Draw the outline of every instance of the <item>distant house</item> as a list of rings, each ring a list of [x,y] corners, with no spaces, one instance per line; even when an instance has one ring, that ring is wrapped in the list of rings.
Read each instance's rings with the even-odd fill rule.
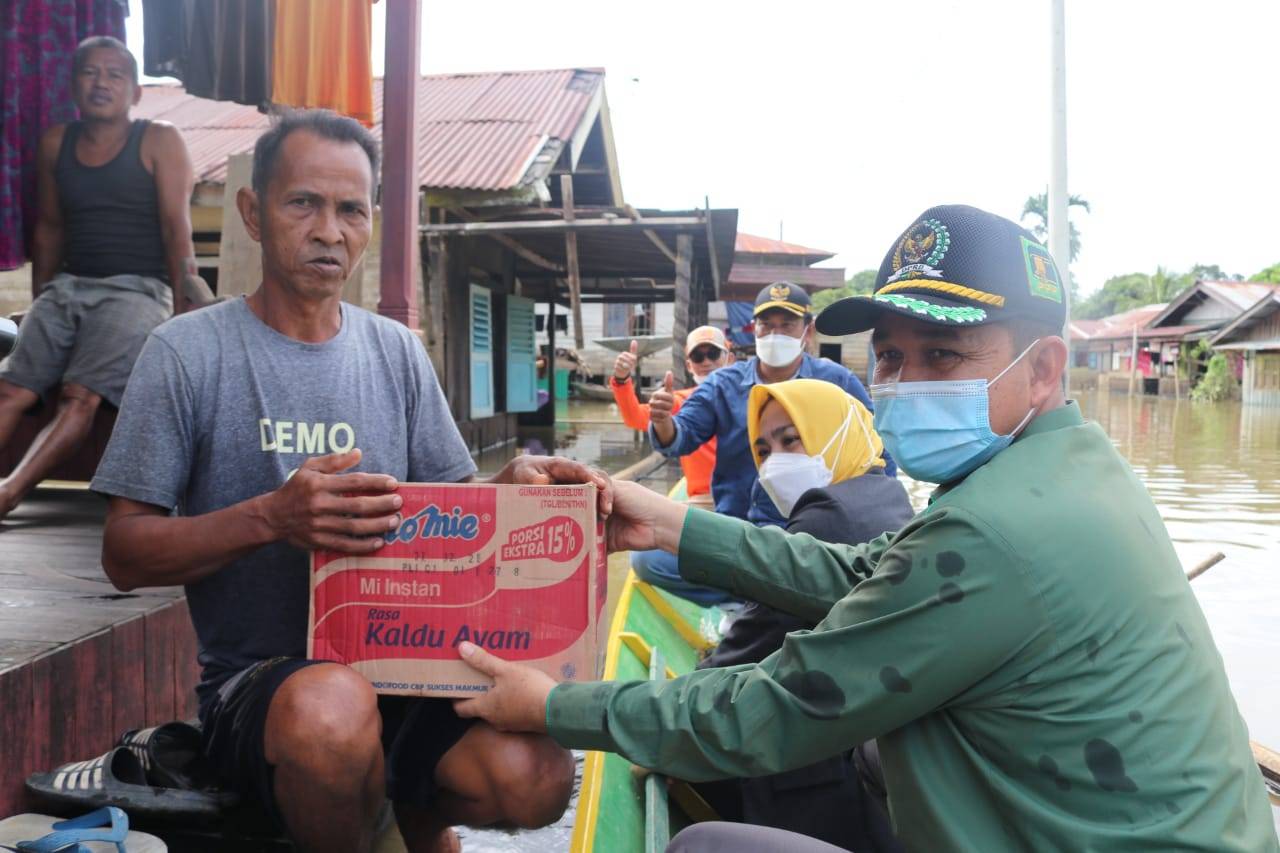
[[[753,352],[754,344],[752,312],[756,295],[766,286],[783,280],[800,286],[811,296],[822,290],[844,286],[844,268],[812,266],[835,256],[834,252],[749,234],[739,233],[735,242],[734,262],[721,293],[724,302],[725,318],[732,342],[745,352]]]
[[[1165,303],[1144,306],[1099,319],[1080,319],[1070,321],[1071,347],[1074,367],[1086,367],[1099,373],[1121,372],[1128,373],[1131,366],[1134,330],[1138,329],[1138,373],[1145,377],[1154,375],[1151,354],[1145,345],[1148,332],[1147,325],[1167,307]]]
[[[1272,290],[1214,334],[1209,340],[1214,349],[1239,354],[1243,362],[1242,389],[1243,402],[1248,405],[1280,406],[1280,290]]]
[[[735,241],[732,265],[720,288],[719,299],[709,303],[706,323],[725,329],[731,342],[741,354],[750,354],[754,347],[751,315],[756,295],[765,286],[782,280],[802,286],[809,294],[844,285],[845,268],[812,266],[835,256],[834,252],[738,232]],[[585,371],[594,375],[604,375],[611,369],[616,353],[593,343],[595,338],[646,335],[671,336],[674,327],[673,302],[650,304],[612,304],[583,306],[584,336],[588,344],[580,354]],[[672,366],[672,358],[665,356],[646,358],[642,363],[642,373],[647,379],[658,379]],[[832,338],[823,354],[840,361],[840,340]],[[571,339],[572,319],[561,321],[560,333]]]
[[[739,233],[735,249],[734,265],[722,290],[724,318],[732,340],[742,353],[754,353],[753,318],[754,299],[763,287],[781,280],[802,286],[811,297],[824,290],[842,287],[847,279],[844,267],[819,267],[814,265],[832,259],[834,252],[755,235]],[[869,333],[842,338],[817,335],[815,339],[814,354],[844,364],[856,373],[865,377],[868,365]],[[718,316],[719,306],[712,306],[712,316]]]
[[[1154,317],[1139,337],[1145,342],[1151,363],[1152,376],[1173,376],[1176,361],[1184,348],[1211,337],[1243,312],[1276,289],[1277,285],[1260,282],[1199,280],[1168,303],[1164,310]]]

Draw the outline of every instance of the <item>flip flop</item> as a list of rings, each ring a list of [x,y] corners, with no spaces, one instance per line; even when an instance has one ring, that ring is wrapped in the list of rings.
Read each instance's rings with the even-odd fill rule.
[[[27,813],[0,819],[0,850],[15,853],[21,849],[16,846],[21,840],[34,838],[42,842],[49,833],[67,828],[59,818],[47,815]],[[129,853],[165,853],[169,848],[162,840],[154,835],[130,828],[122,842]],[[83,840],[78,842],[78,853],[120,853],[114,842]],[[104,818],[103,824],[110,822]]]
[[[120,808],[106,807],[76,818],[57,822],[51,825],[52,832],[38,839],[18,842],[16,848],[9,848],[20,853],[89,853],[90,848],[81,842],[102,842],[114,844],[118,853],[127,853],[125,843],[129,833],[128,817]]]
[[[117,742],[117,746],[126,748],[138,758],[142,766],[148,783],[155,786],[193,791],[212,791],[217,787],[215,774],[201,752],[201,731],[188,723],[171,722],[158,726],[124,732]]]
[[[97,758],[65,764],[50,772],[32,774],[26,781],[26,788],[37,796],[53,802],[80,807],[118,806],[140,816],[208,821],[219,819],[226,804],[226,796],[149,785],[141,760],[127,747],[117,747]]]

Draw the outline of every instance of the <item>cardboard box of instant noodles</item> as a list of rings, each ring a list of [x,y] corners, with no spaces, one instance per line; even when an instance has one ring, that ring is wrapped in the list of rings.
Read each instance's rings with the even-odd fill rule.
[[[461,484],[404,484],[398,490],[404,500],[397,529],[387,534],[385,546],[370,555],[354,556],[320,550],[312,554],[308,656],[347,664],[367,677],[378,693],[453,697],[485,691],[492,681],[463,664],[456,647],[467,640],[503,658],[535,666],[558,680],[591,680],[597,675],[607,577],[603,525],[597,516],[595,486],[532,486]]]

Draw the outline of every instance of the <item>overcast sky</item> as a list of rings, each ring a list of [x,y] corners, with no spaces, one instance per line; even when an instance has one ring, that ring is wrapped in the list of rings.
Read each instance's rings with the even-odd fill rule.
[[[917,214],[933,204],[963,202],[1016,219],[1028,194],[1044,191],[1048,177],[1049,0],[976,0],[724,2],[498,2],[447,3],[423,0],[423,70],[427,73],[604,66],[626,200],[638,206],[678,208],[702,205],[738,208],[740,230],[794,241],[840,253],[834,261],[853,271],[877,266],[889,245]],[[1083,248],[1073,270],[1086,294],[1115,274],[1214,263],[1245,276],[1280,260],[1280,63],[1274,43],[1280,24],[1278,0],[1066,0],[1069,188],[1092,203],[1092,213],[1074,212]],[[375,74],[381,74],[384,1],[374,7]],[[140,1],[129,22],[130,45],[141,44]]]

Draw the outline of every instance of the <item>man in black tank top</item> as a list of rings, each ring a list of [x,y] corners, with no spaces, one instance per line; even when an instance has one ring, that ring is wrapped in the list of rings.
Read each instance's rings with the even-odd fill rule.
[[[100,403],[118,406],[131,368],[150,330],[191,301],[199,305],[213,298],[197,274],[188,210],[195,182],[189,156],[179,131],[165,123],[130,120],[129,111],[141,99],[136,60],[119,40],[99,35],[82,41],[73,58],[72,91],[81,119],[46,130],[39,147],[38,217],[32,254],[32,306],[22,321],[14,351],[0,365],[0,448],[8,443],[22,415],[44,399],[57,404],[57,413],[10,475],[0,481],[0,518],[7,514],[49,471],[76,451],[88,435]]]

